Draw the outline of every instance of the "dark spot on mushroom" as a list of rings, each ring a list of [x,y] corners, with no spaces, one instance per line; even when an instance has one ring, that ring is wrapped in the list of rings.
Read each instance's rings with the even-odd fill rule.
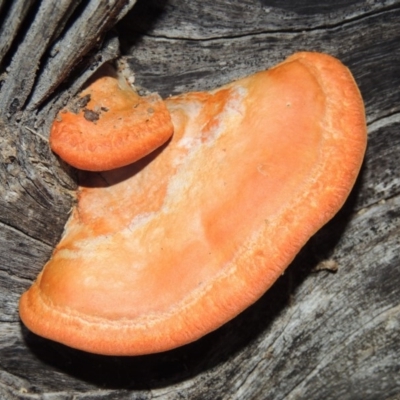
[[[94,122],[98,121],[100,117],[99,113],[97,113],[94,111],[88,109],[84,109],[83,111],[84,113],[84,117],[87,121]]]
[[[88,94],[78,99],[77,104],[78,107],[82,109],[82,108],[86,107],[89,102],[90,102],[91,98],[90,94]]]
[[[73,100],[68,106],[68,109],[75,114],[78,114],[80,111],[81,110],[85,108],[90,101],[91,99],[90,93],[86,95]]]

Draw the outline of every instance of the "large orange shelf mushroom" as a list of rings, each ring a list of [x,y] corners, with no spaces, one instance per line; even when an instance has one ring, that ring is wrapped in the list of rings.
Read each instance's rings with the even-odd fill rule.
[[[339,210],[349,193],[360,169],[366,145],[366,127],[362,99],[350,72],[338,61],[330,56],[314,53],[297,53],[272,69],[253,75],[207,93],[188,93],[165,100],[175,128],[172,140],[157,152],[132,165],[116,170],[90,175],[78,192],[79,201],[51,258],[34,284],[21,298],[20,311],[22,320],[33,332],[76,348],[96,353],[119,355],[138,355],[168,350],[195,340],[224,324],[254,302],[275,282],[309,238]]]

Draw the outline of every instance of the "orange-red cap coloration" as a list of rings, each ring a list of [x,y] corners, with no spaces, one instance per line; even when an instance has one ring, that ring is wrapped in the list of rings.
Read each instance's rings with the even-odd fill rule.
[[[211,92],[184,94],[165,100],[174,125],[174,137],[162,150],[135,164],[101,174],[109,186],[95,187],[99,174],[88,174],[89,185],[79,188],[79,201],[51,258],[34,284],[21,298],[20,312],[23,322],[35,333],[76,348],[100,354],[135,355],[164,351],[193,341],[224,324],[254,302],[275,282],[309,238],[338,211],[348,196],[360,169],[366,145],[366,126],[362,99],[350,72],[338,60],[326,55],[314,53],[297,53],[274,68],[237,81]]]
[[[80,98],[73,107],[61,111],[53,124],[50,137],[50,144],[53,151],[69,164],[80,169],[94,171],[110,170],[130,164],[145,156],[168,140],[174,131],[169,112],[162,100],[156,93],[141,97],[132,89],[122,77],[118,77],[111,72],[96,79],[80,94]]]

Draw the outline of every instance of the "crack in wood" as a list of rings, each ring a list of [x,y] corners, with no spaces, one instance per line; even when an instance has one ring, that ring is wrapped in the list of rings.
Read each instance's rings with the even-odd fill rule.
[[[4,221],[0,221],[0,231],[9,230],[11,230],[19,235],[23,237],[29,238],[29,240],[36,242],[42,246],[46,247],[47,249],[51,249],[54,247],[50,244],[45,242],[38,238],[29,235],[25,232],[22,231],[16,227],[13,226],[5,223]]]

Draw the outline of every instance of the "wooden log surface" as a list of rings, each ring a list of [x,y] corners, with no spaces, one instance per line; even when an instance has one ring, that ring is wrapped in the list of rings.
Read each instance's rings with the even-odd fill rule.
[[[40,68],[33,71],[25,64],[31,88],[9,89],[20,84],[16,63],[20,46],[0,40],[8,46],[2,64],[0,162],[0,399],[347,399],[400,399],[400,165],[400,0],[381,1],[247,0],[140,0],[116,27],[115,31],[96,47],[92,36],[71,64],[66,53],[51,67],[51,50],[64,38],[57,29],[38,59]],[[196,342],[170,352],[138,357],[106,357],[84,353],[38,337],[21,325],[17,311],[18,298],[37,275],[59,237],[73,201],[74,173],[50,154],[46,140],[50,124],[56,112],[77,90],[97,66],[117,56],[116,41],[119,37],[121,51],[134,71],[137,84],[166,96],[190,90],[208,89],[273,65],[292,53],[301,50],[326,52],[339,58],[350,68],[361,90],[366,106],[369,140],[365,162],[354,190],[340,213],[311,239],[278,282],[254,305],[226,325]],[[116,8],[109,24],[101,24],[91,32],[105,33],[133,4],[115,1]],[[75,16],[77,34],[89,31],[87,24],[64,0],[65,14]],[[33,1],[25,19],[30,17],[51,1]],[[11,8],[0,2],[0,10],[10,12]],[[19,99],[19,107],[10,109],[15,99]],[[75,7],[85,7],[93,2],[83,2]]]

